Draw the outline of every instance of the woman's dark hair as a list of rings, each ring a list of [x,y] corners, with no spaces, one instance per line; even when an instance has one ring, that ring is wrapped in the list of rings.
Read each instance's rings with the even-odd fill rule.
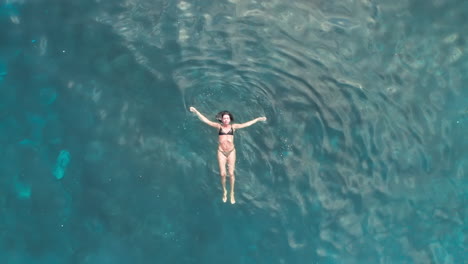
[[[216,115],[216,119],[220,122],[222,122],[222,119],[224,115],[229,115],[231,121],[233,122],[234,120],[234,118],[232,114],[228,111],[222,111],[220,112]]]

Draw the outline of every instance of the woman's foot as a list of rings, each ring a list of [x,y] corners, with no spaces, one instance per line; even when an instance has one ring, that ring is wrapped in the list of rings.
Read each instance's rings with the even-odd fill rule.
[[[225,203],[227,200],[227,191],[224,191],[223,194],[222,201]]]
[[[230,196],[230,200],[231,204],[235,204],[236,203],[234,195],[234,192],[232,192]]]

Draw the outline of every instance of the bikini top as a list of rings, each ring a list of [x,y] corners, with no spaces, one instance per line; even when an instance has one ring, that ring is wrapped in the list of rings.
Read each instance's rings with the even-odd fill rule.
[[[230,129],[226,134],[222,129],[222,127],[220,127],[218,135],[233,135],[234,131],[233,132],[232,125]]]

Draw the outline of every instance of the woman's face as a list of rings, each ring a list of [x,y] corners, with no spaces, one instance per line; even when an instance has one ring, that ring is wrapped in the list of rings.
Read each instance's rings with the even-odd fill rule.
[[[229,115],[225,114],[224,116],[223,114],[222,120],[223,124],[227,124],[226,125],[230,123],[231,120]]]

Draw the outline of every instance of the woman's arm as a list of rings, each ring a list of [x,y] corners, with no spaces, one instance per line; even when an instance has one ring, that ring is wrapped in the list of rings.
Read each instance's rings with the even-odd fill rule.
[[[209,120],[195,108],[194,107],[190,107],[190,111],[196,113],[200,120],[209,125],[216,128],[219,128],[220,125],[218,123],[214,122],[213,122]]]
[[[234,124],[232,125],[233,129],[238,129],[247,127],[252,125],[259,121],[266,121],[266,117],[259,117],[257,118],[252,120],[241,124]]]

